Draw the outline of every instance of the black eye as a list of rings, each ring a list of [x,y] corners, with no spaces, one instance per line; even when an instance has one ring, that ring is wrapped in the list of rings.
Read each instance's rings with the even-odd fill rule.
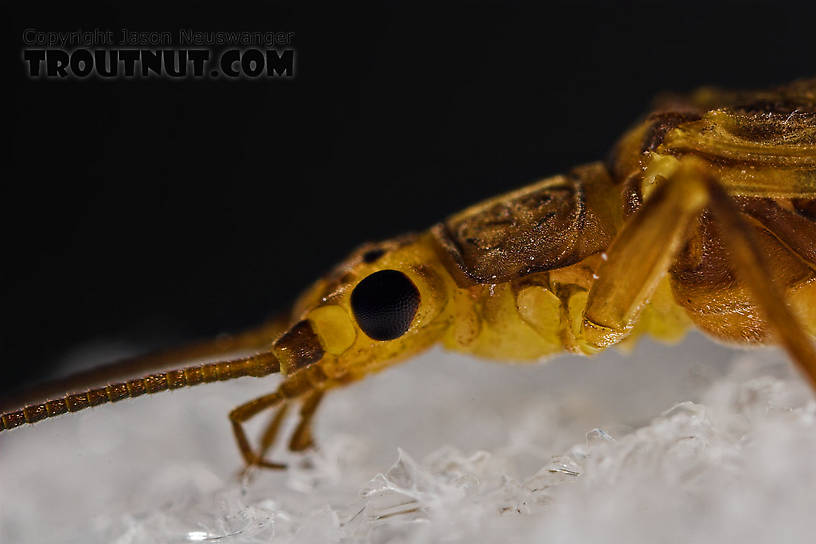
[[[355,317],[361,329],[373,340],[391,340],[402,336],[409,328],[420,303],[420,295],[416,287],[406,275],[396,270],[383,270],[374,273],[362,280],[354,289],[351,295],[351,306]]]

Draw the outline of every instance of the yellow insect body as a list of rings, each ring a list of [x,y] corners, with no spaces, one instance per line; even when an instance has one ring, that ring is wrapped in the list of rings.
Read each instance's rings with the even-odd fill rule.
[[[285,378],[276,391],[235,408],[229,416],[245,463],[277,469],[284,466],[266,459],[288,406],[300,403],[300,421],[288,444],[295,451],[311,446],[310,424],[325,391],[365,377],[440,342],[448,349],[503,361],[534,361],[566,350],[589,355],[647,334],[666,340],[678,339],[691,324],[722,341],[747,345],[779,342],[816,388],[816,356],[810,335],[816,334],[816,78],[768,91],[744,93],[703,90],[691,96],[668,98],[620,139],[607,162],[586,165],[472,206],[421,233],[363,246],[303,294],[288,315],[253,332],[175,352],[150,362],[175,363],[189,356],[221,355],[236,350],[254,350],[256,355],[173,370],[65,396],[2,414],[0,431],[101,403],[217,380],[282,373]],[[250,417],[275,406],[278,410],[257,449],[251,447],[242,426]]]

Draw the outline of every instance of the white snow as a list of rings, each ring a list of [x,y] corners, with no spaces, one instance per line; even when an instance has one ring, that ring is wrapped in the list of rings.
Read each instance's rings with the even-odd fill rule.
[[[631,355],[608,352],[592,359],[566,356],[538,365],[500,365],[435,351],[329,395],[320,408],[315,433],[320,450],[301,456],[278,455],[293,464],[287,472],[258,471],[239,479],[240,460],[225,415],[234,406],[273,389],[277,379],[245,379],[172,392],[98,408],[0,434],[0,543],[82,542],[128,544],[166,542],[280,543],[570,542],[742,542],[812,542],[816,494],[816,403],[783,355],[774,350],[742,352],[714,344],[696,334],[677,347],[643,341]],[[266,416],[251,425],[256,434]]]

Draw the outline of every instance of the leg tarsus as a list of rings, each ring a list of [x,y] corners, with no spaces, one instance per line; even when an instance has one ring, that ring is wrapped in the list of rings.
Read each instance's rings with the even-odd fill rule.
[[[272,469],[286,469],[286,464],[266,460],[265,455],[274,445],[291,402],[298,398],[304,398],[300,413],[301,419],[292,436],[289,447],[293,451],[301,451],[312,445],[310,425],[313,416],[323,396],[323,391],[317,389],[303,376],[293,376],[280,384],[275,392],[250,401],[232,410],[229,415],[237,445],[248,468],[254,466]],[[258,452],[253,451],[243,427],[244,423],[259,413],[280,404],[262,435]]]
[[[288,446],[290,451],[297,452],[306,450],[314,445],[311,430],[311,423],[314,415],[324,395],[323,391],[315,390],[304,399],[300,412],[300,420],[295,430],[292,435]]]
[[[248,402],[232,410],[229,415],[236,441],[242,456],[247,465],[259,465],[263,460],[257,455],[253,451],[245,432],[243,428],[243,423],[265,409],[275,406],[285,399],[277,392],[275,392],[258,398]]]
[[[281,405],[267,424],[267,426],[262,435],[259,448],[258,457],[263,459],[270,448],[274,445],[281,426],[288,412],[289,406],[288,402]]]

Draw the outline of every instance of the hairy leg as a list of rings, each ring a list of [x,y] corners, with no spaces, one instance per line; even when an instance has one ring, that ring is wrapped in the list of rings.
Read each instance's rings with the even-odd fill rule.
[[[293,452],[302,451],[313,445],[311,430],[311,422],[325,392],[321,390],[314,390],[307,393],[302,400],[299,416],[299,422],[290,439],[288,449]],[[266,453],[274,446],[282,423],[288,411],[289,403],[285,403],[274,413],[262,435],[259,450],[259,457],[264,458]]]
[[[311,423],[314,415],[324,395],[324,391],[316,390],[307,394],[301,407],[300,414],[300,420],[295,430],[292,435],[288,446],[291,451],[302,451],[314,445],[311,430]]]
[[[290,403],[283,403],[273,414],[262,434],[258,454],[259,458],[264,458],[268,452],[274,445],[281,426],[289,411]]]
[[[314,388],[303,371],[283,381],[275,392],[252,400],[232,410],[229,415],[237,445],[246,464],[273,469],[283,469],[287,465],[265,460],[261,453],[254,452],[243,428],[244,423],[262,411],[276,406],[281,403],[286,403]],[[270,432],[268,428],[266,434],[272,435],[269,440],[270,446],[273,441],[285,413],[285,408],[281,408],[269,427],[274,427]]]
[[[589,290],[579,337],[587,352],[592,352],[617,343],[628,335],[646,303],[667,271],[686,239],[689,226],[704,208],[708,200],[705,184],[688,170],[681,169],[657,188],[637,213],[626,222],[602,257],[603,261],[597,272],[598,277]]]
[[[582,340],[590,351],[617,343],[628,334],[646,303],[682,246],[690,224],[706,207],[711,210],[722,231],[737,270],[780,342],[816,391],[816,350],[804,329],[785,302],[781,290],[773,283],[771,274],[750,228],[742,218],[735,204],[723,188],[696,159],[684,159],[673,173],[657,188],[638,213],[626,223],[606,252],[606,259],[597,272],[598,278],[590,289],[581,328]]]

